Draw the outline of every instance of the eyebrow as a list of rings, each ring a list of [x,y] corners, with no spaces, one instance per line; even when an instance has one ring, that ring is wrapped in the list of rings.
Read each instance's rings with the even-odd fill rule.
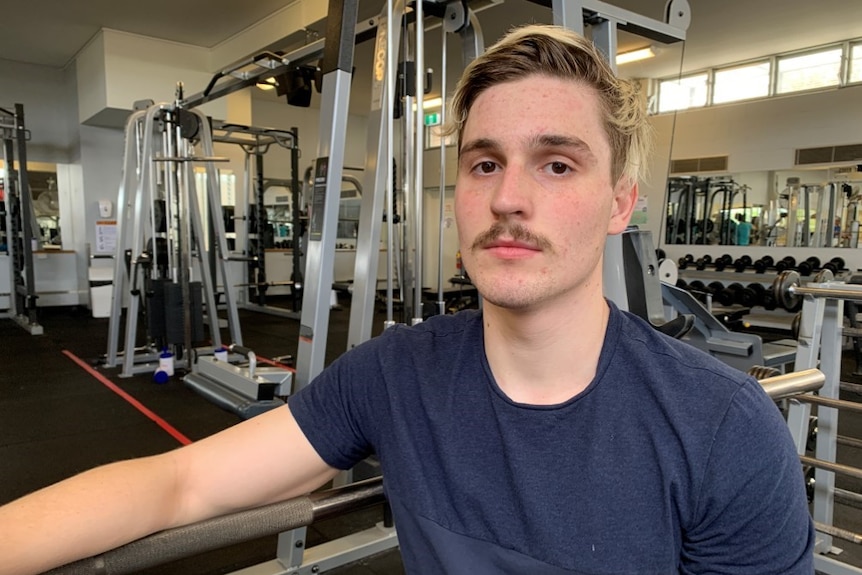
[[[541,134],[533,137],[528,141],[528,146],[535,149],[561,147],[570,148],[590,162],[594,163],[598,161],[595,155],[588,144],[579,138],[569,136],[554,134]],[[459,157],[465,154],[476,151],[481,151],[500,152],[502,148],[501,144],[495,140],[488,138],[479,138],[463,144],[459,151]]]
[[[586,142],[579,138],[562,135],[550,134],[543,134],[533,137],[529,145],[534,148],[555,147],[563,147],[573,149],[578,155],[582,155],[587,160],[593,163],[598,161],[590,146]]]
[[[487,138],[481,138],[472,140],[462,145],[457,155],[460,157],[465,154],[475,151],[502,151],[502,146],[497,141]]]

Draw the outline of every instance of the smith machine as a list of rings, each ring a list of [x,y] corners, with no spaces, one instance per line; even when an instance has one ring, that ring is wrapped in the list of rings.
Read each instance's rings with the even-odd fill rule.
[[[28,175],[26,143],[31,135],[25,124],[24,106],[16,103],[11,111],[0,107],[0,138],[3,142],[3,156],[5,175],[0,181],[0,309],[8,311],[0,313],[0,317],[9,317],[32,335],[41,335],[44,331],[38,319],[37,299],[33,261],[33,252],[40,237],[33,207]]]

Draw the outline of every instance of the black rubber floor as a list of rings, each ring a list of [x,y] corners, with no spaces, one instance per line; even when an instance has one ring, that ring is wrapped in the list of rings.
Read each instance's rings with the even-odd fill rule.
[[[179,447],[180,442],[74,362],[72,356],[82,359],[193,442],[241,421],[239,417],[218,407],[187,388],[177,376],[167,384],[156,384],[149,375],[119,378],[119,369],[102,367],[99,360],[107,350],[108,320],[90,318],[88,311],[75,308],[47,308],[39,311],[45,334],[32,337],[10,319],[0,321],[0,504],[89,468],[114,461],[159,453]],[[142,571],[146,575],[219,575],[275,559],[277,539],[273,536]],[[258,313],[240,312],[243,342],[261,356],[270,358],[297,354],[298,321]],[[382,511],[379,507],[320,522],[309,528],[306,541],[309,547],[371,526],[382,520]],[[366,575],[384,575],[404,573],[397,550],[361,560],[330,573]],[[327,350],[327,363],[346,349],[348,310],[332,310]]]

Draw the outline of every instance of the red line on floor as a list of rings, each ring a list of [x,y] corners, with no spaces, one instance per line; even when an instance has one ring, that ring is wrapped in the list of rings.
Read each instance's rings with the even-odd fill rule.
[[[61,352],[68,357],[97,380],[129,403],[144,415],[153,421],[183,445],[189,445],[192,441],[168,423],[106,377],[97,371],[73,353],[67,350]]]
[[[295,373],[296,369],[292,367],[280,362],[258,355],[256,357],[258,362],[267,364],[272,366],[281,368],[291,372]]]

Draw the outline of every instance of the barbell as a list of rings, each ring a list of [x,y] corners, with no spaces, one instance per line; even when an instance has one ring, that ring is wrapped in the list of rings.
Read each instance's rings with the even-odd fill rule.
[[[787,270],[780,273],[773,282],[772,289],[778,305],[789,311],[797,309],[800,305],[803,297],[807,295],[818,297],[831,298],[862,302],[862,290],[857,290],[835,287],[830,288],[806,286],[801,285],[799,272]],[[831,281],[834,277],[831,271],[823,268],[814,278],[813,283],[825,283]]]

